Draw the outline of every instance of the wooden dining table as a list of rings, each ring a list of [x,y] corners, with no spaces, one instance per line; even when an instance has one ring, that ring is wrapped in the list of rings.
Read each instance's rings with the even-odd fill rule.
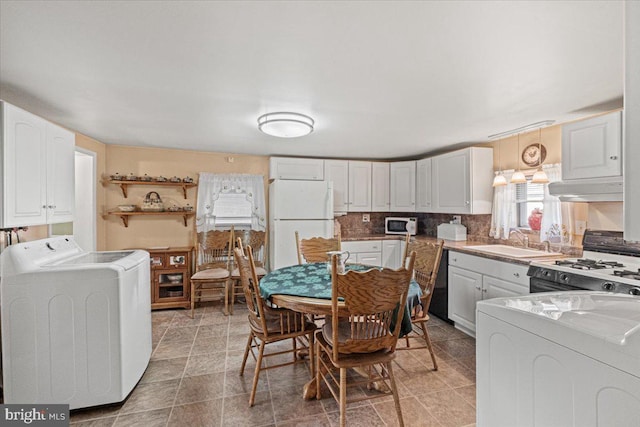
[[[332,310],[331,291],[332,287],[331,276],[327,268],[327,263],[309,263],[284,267],[270,272],[260,280],[260,290],[262,298],[269,301],[276,306],[307,314],[332,316]],[[402,321],[400,335],[403,336],[410,332],[412,328],[410,313],[413,307],[420,302],[422,291],[417,282],[411,279],[405,310]],[[304,386],[303,397],[307,399],[314,398],[316,390],[314,378]],[[346,264],[346,271],[364,271],[378,267],[359,264]],[[338,302],[339,315],[348,316],[344,302]],[[342,307],[345,311],[341,312]]]

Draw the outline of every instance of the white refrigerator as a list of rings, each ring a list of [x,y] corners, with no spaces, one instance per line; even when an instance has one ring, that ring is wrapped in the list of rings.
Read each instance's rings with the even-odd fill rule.
[[[271,270],[297,264],[297,253],[295,237],[295,230],[299,233],[301,239],[313,237],[322,237],[329,238],[333,237],[334,222],[333,207],[333,191],[332,182],[325,181],[274,180],[270,185],[269,194],[270,224],[270,232],[269,236],[270,248],[269,256]]]

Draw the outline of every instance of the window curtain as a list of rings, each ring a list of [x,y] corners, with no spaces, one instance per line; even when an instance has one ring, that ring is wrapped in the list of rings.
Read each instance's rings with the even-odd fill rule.
[[[508,239],[510,230],[517,227],[516,185],[509,182],[515,170],[508,170],[503,172],[508,185],[494,187],[494,196],[490,231],[489,235],[495,239]]]
[[[573,239],[574,207],[572,203],[562,203],[559,198],[549,194],[548,185],[544,185],[543,213],[540,232],[540,241],[548,240],[550,243],[573,244]],[[549,182],[561,181],[561,164],[554,164],[552,165],[543,165],[543,168],[549,178]]]
[[[242,193],[246,195],[247,200],[251,202],[252,208],[252,223],[251,227],[253,230],[266,231],[266,210],[264,190],[264,179],[262,175],[239,174],[214,174],[201,172],[199,175],[196,214],[196,224],[197,232],[204,232],[215,229],[215,217],[213,213],[215,203],[221,193]]]

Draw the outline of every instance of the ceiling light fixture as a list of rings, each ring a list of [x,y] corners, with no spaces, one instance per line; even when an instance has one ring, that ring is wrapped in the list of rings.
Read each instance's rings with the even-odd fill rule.
[[[498,158],[499,156],[498,166],[499,170],[495,173],[495,176],[493,182],[493,187],[505,186],[507,183],[505,176],[502,174],[501,161],[501,141],[498,141]]]
[[[542,159],[541,138],[541,127],[539,130],[539,142],[538,146],[539,158],[538,168],[534,174],[531,181],[532,183],[536,183],[545,184],[549,182],[549,178],[542,168],[543,158]]]
[[[518,141],[518,149],[516,155],[518,160],[517,161],[517,171],[513,173],[510,182],[514,184],[522,183],[526,183],[526,178],[524,174],[520,169],[520,160],[519,156],[520,150],[520,135],[519,133],[517,137]]]
[[[266,134],[277,137],[288,138],[293,138],[307,135],[313,131],[315,122],[311,117],[302,114],[291,112],[276,112],[264,114],[258,118],[258,126],[259,130]]]

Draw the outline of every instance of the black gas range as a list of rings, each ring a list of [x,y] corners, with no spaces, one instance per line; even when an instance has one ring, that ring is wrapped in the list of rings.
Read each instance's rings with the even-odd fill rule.
[[[622,232],[595,230],[586,230],[583,239],[583,257],[575,259],[566,259],[554,261],[546,261],[532,262],[528,271],[530,278],[530,293],[552,291],[575,290],[589,290],[631,294],[640,296],[640,244],[624,241]]]

